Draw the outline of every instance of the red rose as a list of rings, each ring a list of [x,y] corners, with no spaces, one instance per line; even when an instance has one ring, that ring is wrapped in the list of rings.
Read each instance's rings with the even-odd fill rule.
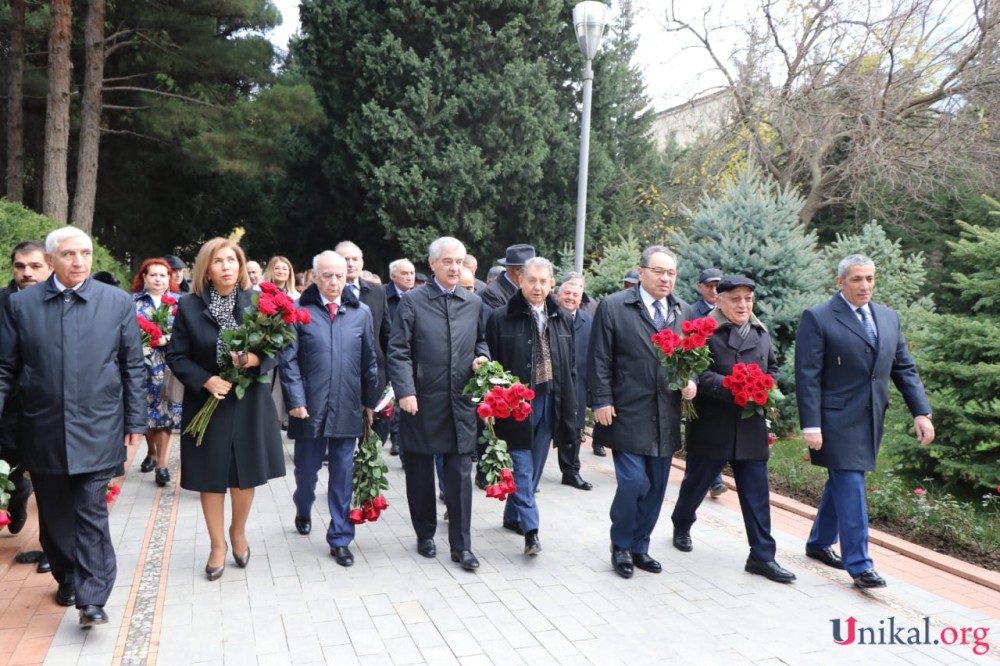
[[[282,316],[283,321],[288,325],[294,325],[298,321],[298,317],[296,311],[292,310],[291,312],[285,312]]]
[[[2,527],[10,524],[11,520],[7,511],[3,509],[0,513],[0,527]]]
[[[524,392],[524,396],[523,396],[525,400],[530,401],[534,399],[536,395],[535,391],[529,388],[525,388]]]
[[[728,389],[733,387],[733,376],[725,376],[722,381],[722,386]]]
[[[697,348],[696,339],[692,336],[681,339],[681,348],[685,351],[691,351]]]
[[[749,403],[749,397],[747,393],[741,391],[734,395],[734,401],[737,406],[744,407]]]
[[[768,433],[768,442],[769,446],[773,446],[775,442],[776,439],[774,434],[772,433]]]
[[[491,498],[498,497],[501,493],[499,485],[488,485],[485,489],[485,493],[487,497]]]
[[[732,369],[732,374],[744,374],[746,371],[747,365],[743,363],[735,363]]]
[[[288,295],[283,292],[276,292],[272,297],[276,305],[284,314],[288,314],[294,311],[294,302]]]
[[[685,335],[689,335],[697,330],[700,330],[698,325],[697,320],[686,320],[681,323],[681,330]]]
[[[372,504],[374,508],[380,511],[380,512],[386,510],[389,506],[386,499],[381,495],[376,497],[372,500]]]
[[[280,293],[279,290],[272,282],[263,281],[258,284],[258,286],[263,294],[273,294]]]
[[[511,470],[507,468],[503,468],[500,473],[501,480],[513,480],[513,475]]]
[[[161,303],[165,305],[170,306],[175,305],[178,300],[168,294],[163,294],[161,298]]]
[[[711,335],[717,328],[718,324],[712,317],[705,317],[694,321],[697,331],[701,334],[707,337]]]
[[[176,316],[178,309],[177,307],[173,307],[170,312],[170,313],[172,316]]]
[[[362,511],[361,509],[351,509],[349,516],[349,521],[353,524],[357,525],[365,522]]]
[[[707,342],[707,337],[700,333],[695,333],[690,336],[693,340],[696,348],[704,347]]]
[[[768,395],[766,391],[755,391],[753,394],[753,401],[759,405],[763,406],[767,403]]]
[[[268,316],[276,314],[278,310],[272,296],[266,293],[263,293],[259,296],[257,305],[259,311],[263,314]]]
[[[392,419],[394,412],[394,405],[390,402],[380,413],[381,417],[385,419]]]
[[[381,512],[373,506],[369,505],[363,510],[364,519],[369,522],[373,522],[377,521],[379,517]]]
[[[477,413],[480,417],[484,419],[489,418],[494,415],[491,407],[488,403],[484,402],[477,406]]]
[[[500,485],[501,493],[509,494],[513,494],[516,492],[517,488],[513,480],[509,479],[503,481]]]
[[[306,309],[301,309],[297,311],[297,322],[303,324],[307,324],[311,323],[311,313]]]
[[[764,375],[764,389],[769,391],[775,387],[775,382],[773,378],[769,375]]]

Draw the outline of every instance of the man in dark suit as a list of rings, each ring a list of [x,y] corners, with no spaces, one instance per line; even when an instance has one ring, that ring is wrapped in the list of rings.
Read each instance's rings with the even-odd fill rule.
[[[388,310],[388,317],[391,322],[395,315],[396,310],[403,295],[414,287],[415,275],[415,266],[408,259],[402,258],[389,263],[390,281],[384,285]],[[399,443],[399,414],[396,410],[388,421],[389,425],[388,430],[391,443],[390,448],[390,454],[395,456],[401,454]]]
[[[710,486],[728,460],[733,469],[750,552],[744,567],[747,572],[764,576],[775,582],[791,583],[796,576],[776,563],[776,544],[771,531],[767,461],[770,453],[768,425],[763,413],[743,418],[744,408],[736,404],[734,393],[723,384],[737,363],[753,364],[777,382],[778,367],[767,328],[752,314],[756,282],[744,276],[726,276],[718,285],[718,306],[708,314],[719,326],[707,342],[711,353],[711,365],[699,375],[699,391],[694,403],[699,417],[688,423],[686,429],[687,466],[673,514],[674,532],[673,545],[681,551],[688,552],[694,549],[689,531],[696,520],[696,512]]]
[[[0,458],[8,462],[13,469],[8,478],[14,485],[7,507],[11,521],[7,529],[13,534],[18,534],[27,522],[27,506],[32,487],[30,481],[24,475],[24,468],[20,461],[17,444],[18,436],[18,420],[21,407],[21,402],[15,391],[7,400],[0,420]],[[11,255],[12,279],[8,286],[0,291],[0,318],[3,318],[3,309],[8,298],[12,295],[46,280],[52,272],[45,259],[44,245],[37,241],[24,241],[14,247]],[[40,560],[40,572],[48,571],[46,562],[44,567]]]
[[[376,349],[379,382],[378,391],[380,396],[387,384],[386,357],[391,325],[385,290],[379,284],[360,279],[364,264],[362,250],[352,241],[341,241],[335,248],[336,253],[344,257],[347,267],[347,283],[344,288],[351,291],[356,298],[370,309],[374,327],[374,332],[377,345]],[[374,429],[384,443],[389,433],[388,420],[377,420]]]
[[[648,552],[650,538],[662,507],[672,455],[680,446],[680,398],[693,399],[698,391],[695,382],[690,380],[681,391],[669,390],[669,378],[651,338],[658,331],[668,327],[680,334],[682,321],[694,318],[690,306],[672,294],[677,274],[677,257],[666,247],[655,245],[645,249],[640,260],[639,283],[636,287],[609,295],[598,306],[590,340],[588,375],[588,402],[592,406],[596,423],[594,433],[595,443],[612,449],[618,487],[611,508],[611,557],[614,570],[623,577],[631,578],[635,567],[658,574],[663,568]]]
[[[117,466],[125,460],[126,446],[136,445],[146,431],[146,392],[142,345],[132,299],[120,290],[90,279],[93,251],[91,238],[74,226],[53,230],[46,238],[46,258],[54,272],[44,284],[9,296],[0,325],[0,406],[17,386],[24,404],[32,407],[21,411],[19,453],[34,486],[39,514],[40,540],[59,586],[56,597],[58,604],[80,608],[79,621],[84,627],[109,621],[104,609],[116,579],[116,559],[109,529],[106,490]]]
[[[507,247],[505,258],[497,261],[502,266],[506,268],[505,272],[487,285],[480,295],[484,303],[490,308],[495,310],[505,305],[518,290],[520,285],[520,277],[523,266],[526,260],[535,256],[535,247],[525,244],[518,244]]]
[[[417,552],[426,557],[436,557],[434,538],[437,524],[434,472],[436,455],[443,455],[446,506],[449,516],[449,542],[452,560],[468,571],[477,569],[480,563],[471,550],[472,465],[471,456],[474,451],[477,415],[474,403],[462,391],[480,364],[489,358],[481,319],[482,301],[477,295],[458,286],[465,249],[463,244],[455,238],[441,237],[429,246],[429,260],[434,278],[424,286],[414,290],[401,301],[397,310],[389,348],[389,375],[401,410],[400,427],[406,451],[406,489],[411,519],[417,538]]]
[[[580,306],[585,286],[584,279],[579,273],[570,273],[561,286],[557,296],[559,303],[573,317],[574,347],[574,359],[576,371],[577,412],[575,424],[576,436],[562,439],[557,438],[554,442],[557,451],[560,470],[562,474],[562,483],[581,490],[592,490],[592,484],[582,479],[579,452],[585,424],[586,402],[587,357],[593,319]]]
[[[887,582],[876,572],[868,552],[868,519],[864,472],[874,470],[883,430],[890,378],[901,393],[913,417],[917,440],[925,446],[935,439],[930,406],[901,330],[899,316],[894,310],[871,301],[875,283],[875,267],[872,260],[862,255],[851,255],[840,261],[836,280],[840,290],[830,301],[806,310],[798,327],[795,358],[796,392],[801,427],[814,464],[828,469],[828,478],[806,547],[806,555],[833,567],[845,569],[859,588],[884,587]],[[840,539],[843,559],[831,548]]]

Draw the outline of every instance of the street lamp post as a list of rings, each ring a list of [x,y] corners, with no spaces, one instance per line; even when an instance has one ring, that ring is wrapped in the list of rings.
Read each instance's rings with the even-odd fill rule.
[[[592,61],[599,48],[606,20],[607,6],[602,2],[588,0],[577,4],[573,11],[573,20],[576,37],[584,59],[582,110],[578,179],[577,212],[575,231],[575,255],[574,270],[582,275],[585,238],[585,228],[589,158],[590,121],[593,79]]]

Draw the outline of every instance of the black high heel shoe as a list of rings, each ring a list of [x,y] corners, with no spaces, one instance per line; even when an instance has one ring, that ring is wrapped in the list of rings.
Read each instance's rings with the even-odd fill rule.
[[[250,548],[248,543],[246,551],[241,555],[237,554],[234,549],[233,555],[236,565],[240,568],[245,568],[248,564],[251,553]],[[230,536],[230,540],[233,541],[231,526],[229,530]]]
[[[222,564],[217,567],[213,567],[209,564],[206,564],[205,571],[209,581],[213,581],[218,580],[222,576],[225,569],[225,556]],[[227,549],[228,551],[228,544]]]

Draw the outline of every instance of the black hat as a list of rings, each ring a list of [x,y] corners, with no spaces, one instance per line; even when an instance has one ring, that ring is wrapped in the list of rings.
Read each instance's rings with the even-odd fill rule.
[[[625,273],[623,280],[624,283],[633,284],[637,284],[639,281],[638,271],[636,269],[632,269]]]
[[[186,268],[185,262],[175,255],[164,255],[163,258],[165,260],[172,270],[178,270]]]
[[[523,266],[527,260],[536,256],[535,249],[532,245],[524,244],[510,245],[506,250],[506,257],[498,260],[497,263],[503,266]]]
[[[701,283],[719,282],[723,277],[722,272],[716,268],[708,268],[701,272],[698,282]]]
[[[119,287],[120,283],[119,279],[108,271],[98,271],[92,275],[92,279],[112,286]]]
[[[732,290],[741,287],[748,287],[751,291],[755,291],[756,285],[754,281],[748,277],[736,275],[724,276],[719,283],[717,289],[719,293]]]

